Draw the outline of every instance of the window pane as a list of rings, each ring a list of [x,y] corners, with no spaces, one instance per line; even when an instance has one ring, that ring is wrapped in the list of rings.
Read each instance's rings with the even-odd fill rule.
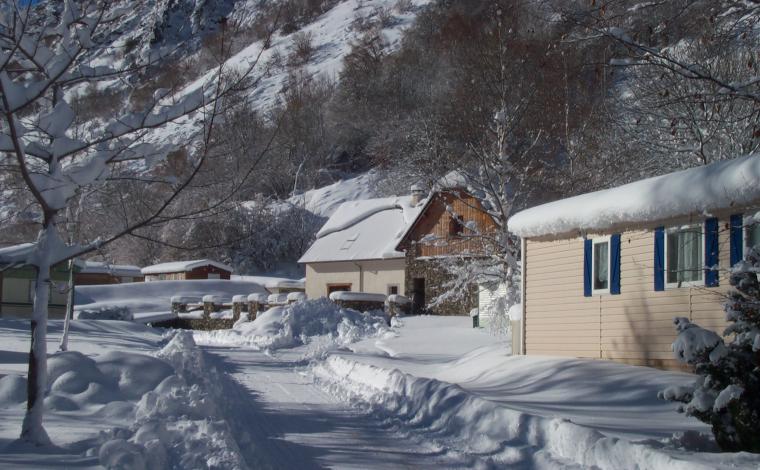
[[[669,232],[667,235],[667,245],[668,249],[667,258],[667,283],[675,283],[679,281],[679,275],[678,277],[679,269],[678,265],[679,255],[679,232]]]
[[[671,232],[668,235],[667,241],[668,245],[667,274],[667,279],[668,283],[692,282],[701,280],[703,275],[703,242],[701,229],[695,227]]]
[[[760,224],[754,224],[747,227],[747,246],[751,248],[757,247],[760,243]]]
[[[608,289],[608,269],[609,265],[608,256],[608,242],[598,243],[594,245],[594,289]]]

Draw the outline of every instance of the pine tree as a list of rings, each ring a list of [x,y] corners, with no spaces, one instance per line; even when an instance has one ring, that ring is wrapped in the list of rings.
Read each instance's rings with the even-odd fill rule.
[[[760,271],[760,252],[751,250],[746,259],[732,268],[730,282],[733,287],[725,304],[726,318],[730,324],[723,333],[726,340],[713,331],[704,329],[684,318],[675,318],[678,336],[672,347],[679,360],[693,366],[698,378],[692,387],[670,387],[659,394],[661,398],[683,403],[678,410],[711,425],[717,444],[725,451],[737,451],[760,452],[760,348],[760,283],[757,276]]]

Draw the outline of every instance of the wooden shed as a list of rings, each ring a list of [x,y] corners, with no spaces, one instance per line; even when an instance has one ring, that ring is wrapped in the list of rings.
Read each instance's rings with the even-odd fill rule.
[[[112,284],[135,282],[144,282],[144,277],[139,267],[130,265],[119,265],[102,262],[90,261],[79,261],[75,264],[79,267],[79,271],[75,275],[75,285],[89,285]]]
[[[164,280],[190,280],[213,279],[225,279],[229,280],[233,270],[233,268],[222,263],[206,259],[169,262],[154,265],[142,268],[141,272],[145,277],[145,282],[159,281]]]
[[[522,353],[608,359],[631,364],[671,368],[681,366],[674,358],[671,346],[676,336],[673,317],[687,317],[693,322],[721,333],[726,325],[722,304],[729,285],[729,268],[741,259],[747,248],[760,243],[760,233],[757,216],[760,205],[760,157],[750,156],[666,175],[546,204],[516,214],[509,221],[510,230],[522,237],[523,282]]]
[[[30,318],[32,312],[36,273],[33,267],[22,264],[8,264],[0,263],[0,317],[9,317]],[[50,318],[63,318],[66,310],[68,279],[68,263],[62,263],[51,268],[51,275],[50,294],[48,308]],[[0,258],[5,254],[19,255],[30,251],[35,247],[31,242],[0,249]],[[80,268],[75,266],[75,274]]]

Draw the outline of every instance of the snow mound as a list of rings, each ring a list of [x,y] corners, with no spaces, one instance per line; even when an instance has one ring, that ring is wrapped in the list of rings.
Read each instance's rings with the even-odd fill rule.
[[[224,400],[221,378],[215,368],[206,363],[203,353],[196,345],[191,334],[185,331],[169,333],[170,341],[153,357],[132,358],[127,364],[130,368],[140,367],[144,371],[146,362],[157,361],[164,365],[167,373],[141,373],[141,387],[147,389],[140,397],[134,408],[132,424],[129,428],[114,428],[100,434],[96,447],[90,449],[89,454],[98,456],[101,464],[108,468],[148,469],[153,468],[208,468],[241,469],[246,467],[239,448],[219,406]],[[113,367],[105,367],[105,375],[119,382],[133,383],[128,374]],[[136,394],[143,390],[132,387],[129,391]]]
[[[738,454],[691,452],[652,441],[634,441],[606,436],[598,431],[574,423],[568,420],[530,415],[469,394],[459,386],[433,379],[416,377],[402,372],[359,363],[339,356],[330,356],[324,361],[314,364],[311,369],[315,379],[334,393],[341,395],[385,420],[389,425],[411,434],[424,434],[439,442],[442,448],[457,448],[470,455],[487,456],[500,466],[539,467],[576,467],[605,469],[638,468],[682,469],[755,468],[760,464],[760,456],[743,453]]]
[[[268,349],[272,350],[289,348],[312,343],[320,345],[320,351],[341,347],[365,338],[377,336],[389,330],[384,314],[376,312],[359,312],[355,310],[341,308],[325,298],[320,298],[272,308],[261,314],[252,322],[239,323],[229,330],[203,331],[194,332],[197,343],[209,345],[246,346],[261,350]]]
[[[760,153],[646,179],[618,187],[577,196],[545,204],[519,212],[508,220],[509,230],[521,237],[532,237],[581,231],[604,230],[623,223],[638,222],[653,222],[686,215],[700,215],[711,211],[754,204],[760,200]]]
[[[7,375],[0,378],[0,408],[25,402],[27,390],[27,383],[25,377],[18,375]]]
[[[56,353],[48,359],[48,391],[45,403],[49,409],[60,411],[69,411],[85,409],[94,405],[108,405],[113,403],[139,399],[145,392],[152,389],[168,376],[172,374],[172,369],[165,361],[145,355],[114,351],[92,358],[76,351]],[[126,410],[132,410],[129,405]]]

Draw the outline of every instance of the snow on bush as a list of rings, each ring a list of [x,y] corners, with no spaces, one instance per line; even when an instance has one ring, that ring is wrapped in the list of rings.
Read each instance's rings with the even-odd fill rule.
[[[728,295],[728,300],[725,305],[726,319],[730,323],[724,332],[725,337],[730,338],[728,343],[717,333],[704,329],[684,318],[675,318],[678,335],[673,345],[673,351],[679,360],[694,367],[698,377],[692,387],[669,387],[659,394],[661,398],[681,402],[680,410],[710,425],[719,447],[727,451],[746,451],[760,453],[760,349],[760,283],[757,276],[760,271],[760,253],[751,249],[746,260],[738,263],[732,270],[730,282],[734,289]]]
[[[377,312],[360,312],[355,310],[341,308],[326,298],[319,298],[296,303],[290,305],[273,307],[261,314],[252,322],[238,323],[231,330],[195,331],[195,338],[199,343],[221,345],[249,346],[259,349],[275,349],[290,348],[305,344],[318,342],[326,349],[337,347],[352,343],[364,338],[378,335],[388,329],[384,314]]]
[[[422,436],[433,440],[438,447],[479,457],[487,456],[495,468],[583,468],[616,469],[627,468],[683,470],[727,468],[757,468],[758,460],[748,454],[710,454],[683,450],[664,442],[643,441],[637,442],[605,435],[596,430],[561,419],[531,415],[470,394],[457,385],[364,364],[334,354],[310,367],[315,379],[334,394],[348,400],[384,421],[383,425],[398,429],[399,435]]]
[[[97,455],[102,465],[108,468],[148,469],[157,468],[194,468],[229,469],[246,468],[237,444],[218,404],[224,402],[221,379],[216,369],[206,363],[202,351],[196,346],[190,333],[185,331],[170,332],[171,339],[154,357],[131,354],[128,360],[110,362],[108,366],[93,369],[87,361],[96,362],[81,355],[75,357],[79,362],[76,373],[90,380],[100,380],[99,372],[113,383],[117,383],[124,396],[128,398],[137,397],[137,403],[129,408],[122,421],[134,423],[125,428],[114,428],[100,434],[96,446],[87,452],[91,455]],[[74,381],[75,390],[81,389],[83,384]],[[59,377],[53,386],[65,376],[68,372]]]

